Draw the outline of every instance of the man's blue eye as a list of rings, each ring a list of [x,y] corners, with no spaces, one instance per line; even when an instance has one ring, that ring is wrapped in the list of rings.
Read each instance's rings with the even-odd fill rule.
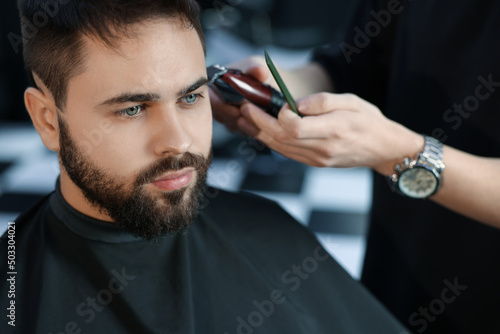
[[[135,116],[141,111],[142,107],[143,106],[138,105],[136,106],[135,106],[128,108],[124,110],[123,109],[123,113],[127,115],[128,116]]]
[[[184,98],[186,102],[190,104],[195,103],[198,97],[198,94],[190,94],[184,97]]]

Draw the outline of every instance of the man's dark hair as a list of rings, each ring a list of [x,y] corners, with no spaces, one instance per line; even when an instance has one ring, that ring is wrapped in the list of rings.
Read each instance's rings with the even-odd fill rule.
[[[199,6],[195,0],[19,0],[18,4],[21,17],[23,37],[24,58],[26,70],[31,78],[33,73],[39,77],[53,95],[57,107],[62,110],[66,102],[67,86],[69,79],[82,72],[85,59],[84,36],[99,40],[111,47],[115,46],[118,38],[131,35],[130,25],[152,19],[167,18],[179,18],[189,28],[194,28],[198,34],[205,50],[204,38],[199,18]]]

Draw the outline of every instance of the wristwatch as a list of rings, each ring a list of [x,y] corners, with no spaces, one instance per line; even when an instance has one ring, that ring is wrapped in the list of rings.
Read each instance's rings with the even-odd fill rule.
[[[394,191],[407,197],[418,199],[425,199],[432,195],[439,189],[442,179],[441,174],[445,166],[442,159],[443,155],[443,144],[435,138],[428,136],[424,136],[425,140],[425,144],[424,151],[419,154],[416,160],[412,160],[405,158],[402,164],[395,165],[395,172],[388,177]]]

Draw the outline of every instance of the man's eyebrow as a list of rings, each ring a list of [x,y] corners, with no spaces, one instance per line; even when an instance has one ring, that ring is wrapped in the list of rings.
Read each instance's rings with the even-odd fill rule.
[[[107,106],[111,105],[127,103],[132,102],[138,103],[149,102],[153,102],[157,101],[161,98],[160,94],[152,93],[123,93],[105,100],[97,105],[97,107]],[[196,81],[192,84],[182,89],[178,92],[178,96],[183,96],[188,94],[205,85],[210,81],[205,77],[201,77]]]
[[[188,94],[203,86],[208,84],[209,81],[207,77],[202,77],[200,78],[192,84],[182,89],[178,92],[178,96],[180,97]]]
[[[153,93],[141,93],[137,94],[131,93],[123,93],[116,96],[110,98],[98,104],[97,107],[107,106],[111,105],[120,104],[131,102],[141,103],[144,102],[152,102],[156,101],[160,99],[160,95]]]

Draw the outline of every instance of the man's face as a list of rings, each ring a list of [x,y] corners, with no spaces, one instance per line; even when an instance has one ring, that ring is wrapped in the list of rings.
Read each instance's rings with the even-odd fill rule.
[[[187,226],[197,212],[197,204],[202,192],[210,160],[212,127],[212,119],[209,100],[204,55],[200,40],[195,30],[188,29],[176,20],[145,21],[138,26],[133,37],[120,39],[118,49],[112,49],[100,43],[87,38],[85,72],[69,80],[66,106],[64,112],[59,112],[60,142],[60,158],[64,168],[61,175],[61,188],[65,197],[76,198],[67,184],[75,184],[85,198],[86,203],[122,226],[132,233],[149,239],[168,232],[180,230]]]

